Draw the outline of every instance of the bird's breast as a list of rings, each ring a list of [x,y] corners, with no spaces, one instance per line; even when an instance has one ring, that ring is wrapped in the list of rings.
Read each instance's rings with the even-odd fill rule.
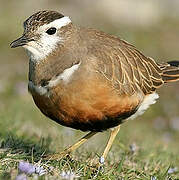
[[[131,96],[123,95],[119,95],[117,91],[105,81],[96,75],[86,76],[82,78],[78,78],[74,79],[67,83],[62,83],[50,82],[51,86],[47,87],[32,87],[32,95],[35,102],[38,107],[45,115],[54,120],[60,124],[77,129],[85,131],[100,131],[116,126],[122,122],[122,120],[127,118],[136,112],[138,106],[141,100],[141,96],[135,95]]]
[[[30,72],[30,76],[28,85],[28,89],[31,94],[38,94],[42,96],[46,96],[49,97],[51,93],[51,89],[53,89],[53,87],[60,86],[65,86],[73,80],[73,77],[76,71],[80,68],[81,63],[80,61],[76,63],[74,63],[69,67],[65,69],[59,74],[55,75],[48,79],[46,74],[47,73],[48,75],[48,71],[45,73],[45,71],[39,78],[38,76],[38,72],[34,71],[35,72]],[[32,74],[34,75],[35,73],[34,79],[32,75]],[[39,79],[37,80],[35,82],[35,79]],[[33,68],[32,66],[31,69]]]

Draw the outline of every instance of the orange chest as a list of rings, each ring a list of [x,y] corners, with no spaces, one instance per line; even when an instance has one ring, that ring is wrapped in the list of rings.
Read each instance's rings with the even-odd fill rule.
[[[85,130],[89,130],[100,131],[108,128],[113,127],[121,123],[122,119],[126,118],[135,112],[140,100],[137,96],[130,97],[126,96],[120,95],[111,87],[108,84],[101,81],[98,82],[96,79],[86,79],[86,81],[81,81],[73,82],[63,86],[62,85],[58,85],[46,91],[42,90],[41,92],[46,92],[39,94],[38,91],[31,91],[35,103],[38,107],[45,115],[54,120],[60,124],[77,129]]]

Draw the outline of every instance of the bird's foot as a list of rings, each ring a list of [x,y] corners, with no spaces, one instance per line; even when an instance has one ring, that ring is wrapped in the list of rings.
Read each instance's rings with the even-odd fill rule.
[[[102,156],[99,158],[99,161],[96,165],[96,169],[99,171],[103,171],[104,169],[105,158]]]
[[[104,172],[104,160],[105,160],[103,156],[101,156],[98,161],[96,165],[95,163],[95,165],[91,167],[92,173],[93,178],[99,177],[97,176],[101,174]]]
[[[48,155],[44,158],[47,160],[59,160],[66,157],[70,157],[70,152],[68,151],[64,151],[66,150],[62,151],[62,152],[49,155]]]

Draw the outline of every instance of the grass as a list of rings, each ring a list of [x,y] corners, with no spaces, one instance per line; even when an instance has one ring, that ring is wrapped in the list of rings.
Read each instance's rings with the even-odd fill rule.
[[[59,161],[48,161],[44,160],[43,155],[63,150],[67,146],[71,144],[81,137],[85,133],[60,126],[42,115],[39,110],[35,107],[31,98],[27,93],[23,86],[21,90],[15,89],[16,85],[12,83],[1,92],[0,111],[0,179],[15,179],[18,173],[18,163],[23,160],[34,164],[38,163],[48,171],[48,174],[38,177],[38,179],[60,179],[60,174],[63,172],[73,172],[81,178],[78,179],[139,179],[143,180],[152,179],[152,180],[157,179],[161,180],[166,179],[179,179],[179,172],[175,169],[172,173],[168,173],[168,170],[172,171],[173,168],[179,168],[179,140],[178,142],[179,132],[167,125],[166,112],[162,111],[162,104],[157,104],[153,106],[141,117],[135,120],[124,123],[114,143],[105,163],[105,165],[101,171],[94,168],[94,166],[97,162],[99,157],[103,150],[107,140],[109,132],[100,133],[96,135],[69,157],[65,157]],[[37,178],[35,175],[31,175],[28,179],[33,179]],[[165,122],[164,126],[160,125],[161,121]],[[159,125],[156,125],[158,121],[159,118]]]
[[[1,17],[1,25],[0,42],[0,48],[1,52],[0,57],[1,61],[0,72],[0,170],[0,179],[4,180],[15,179],[18,173],[18,166],[20,161],[26,161],[34,164],[38,163],[48,170],[48,174],[40,177],[33,175],[29,176],[29,179],[61,179],[60,173],[70,171],[80,176],[80,179],[120,179],[163,180],[167,179],[170,180],[179,179],[179,113],[178,109],[179,105],[179,97],[178,95],[179,83],[174,84],[160,90],[161,97],[157,104],[153,105],[144,115],[132,121],[124,123],[117,137],[107,158],[103,171],[96,171],[91,166],[95,165],[105,146],[109,132],[100,133],[91,139],[68,158],[64,158],[59,161],[44,161],[43,155],[63,150],[67,146],[73,143],[85,134],[81,132],[63,127],[43,116],[35,106],[30,96],[27,92],[27,78],[28,66],[27,57],[22,49],[12,50],[9,47],[10,42],[22,33],[22,21],[36,9],[42,9],[46,5],[46,9],[54,8],[59,10],[59,1],[54,5],[48,3],[43,4],[39,1],[36,5],[35,9],[27,3],[21,1],[13,5],[10,1],[3,2]],[[84,25],[92,22],[101,29],[121,37],[132,43],[145,54],[154,57],[157,62],[178,59],[179,23],[177,16],[167,18],[168,10],[165,18],[159,23],[144,27],[124,24],[120,17],[118,26],[106,18],[109,15],[102,17],[98,17],[96,21],[96,12],[91,11],[87,14],[83,14],[86,17],[74,23]],[[74,13],[74,18],[77,17],[76,12],[79,11],[79,7],[75,10],[73,1],[67,1],[65,5],[70,7],[71,16]],[[61,2],[60,8],[63,9]],[[18,10],[21,6],[21,11]]]

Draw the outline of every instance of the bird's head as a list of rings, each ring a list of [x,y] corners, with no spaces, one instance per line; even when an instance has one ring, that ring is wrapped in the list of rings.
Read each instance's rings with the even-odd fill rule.
[[[21,46],[25,48],[30,56],[37,60],[43,59],[55,50],[59,44],[63,44],[64,38],[61,32],[62,27],[69,25],[71,22],[70,18],[59,13],[55,11],[39,11],[28,18],[24,23],[24,32],[22,36],[16,40],[11,43],[11,47],[14,48]]]

